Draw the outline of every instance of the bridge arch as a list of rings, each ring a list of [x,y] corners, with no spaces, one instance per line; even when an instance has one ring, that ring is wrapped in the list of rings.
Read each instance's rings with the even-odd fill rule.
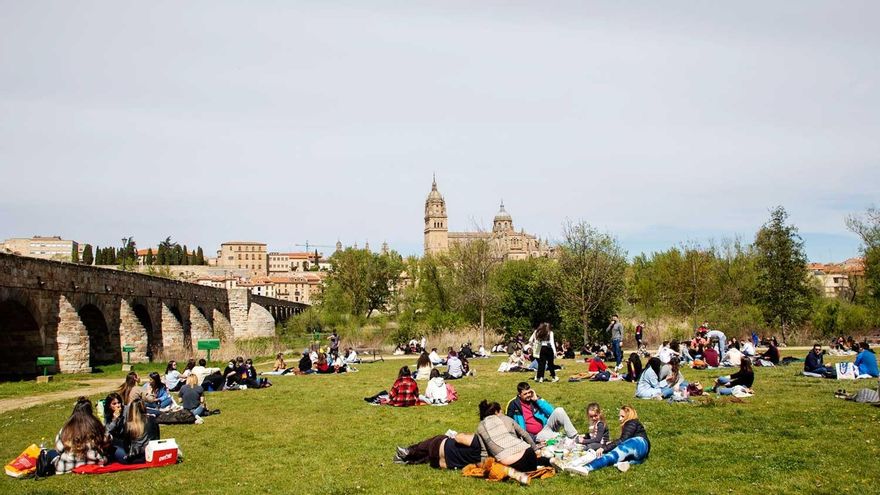
[[[44,347],[39,324],[33,313],[25,304],[13,299],[0,300],[0,376],[5,378],[32,375],[36,374],[36,358],[43,354]]]
[[[89,303],[82,306],[78,312],[81,321],[87,330],[89,338],[89,367],[122,362],[119,332],[112,331],[101,309],[97,305]]]
[[[142,302],[134,301],[132,304],[132,309],[138,321],[145,331],[147,340],[147,348],[146,352],[148,360],[152,361],[155,356],[158,356],[161,350],[161,339],[156,338],[153,320],[146,305]]]

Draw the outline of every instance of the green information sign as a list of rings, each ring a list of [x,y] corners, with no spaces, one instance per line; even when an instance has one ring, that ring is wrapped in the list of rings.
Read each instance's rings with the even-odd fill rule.
[[[197,341],[197,350],[207,350],[207,360],[210,361],[211,350],[216,350],[220,349],[220,339],[203,339]]]
[[[47,367],[56,365],[56,361],[54,357],[48,356],[40,356],[42,357],[37,357],[36,362],[37,366],[43,367],[43,376],[47,376]]]
[[[126,364],[130,365],[131,364],[130,357],[130,353],[135,351],[136,347],[132,345],[124,345],[122,348],[123,352],[127,353],[127,355]]]

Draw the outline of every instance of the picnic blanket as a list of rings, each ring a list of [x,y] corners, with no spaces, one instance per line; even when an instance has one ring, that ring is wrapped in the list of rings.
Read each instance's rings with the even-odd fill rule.
[[[104,465],[100,465],[90,464],[79,466],[73,469],[73,473],[82,474],[102,474],[123,471],[128,471],[160,467],[164,466],[152,463],[123,464],[115,462]]]

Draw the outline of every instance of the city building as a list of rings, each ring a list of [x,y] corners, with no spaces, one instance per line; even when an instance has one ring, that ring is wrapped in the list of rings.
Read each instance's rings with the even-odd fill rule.
[[[500,210],[493,219],[493,228],[491,232],[449,232],[447,210],[445,200],[438,190],[435,178],[432,184],[432,188],[425,202],[424,251],[425,255],[444,253],[453,245],[467,243],[479,239],[486,240],[493,244],[499,254],[502,258],[511,260],[526,259],[533,257],[553,257],[556,251],[548,242],[522,230],[518,232],[514,229],[512,217],[505,209],[503,201]]]
[[[858,286],[865,274],[864,258],[851,258],[841,263],[810,263],[808,267],[810,273],[822,290],[822,294],[826,297],[832,298],[836,297],[851,298],[854,293],[854,289]]]
[[[231,269],[248,269],[254,277],[264,276],[268,276],[268,260],[266,243],[242,241],[230,241],[222,243],[217,258],[217,267]]]
[[[59,236],[43,237],[45,236],[34,236],[30,238],[16,238],[6,239],[3,243],[3,248],[10,253],[25,256],[60,261],[72,262],[72,253],[75,248],[77,250],[79,259],[81,259],[84,246],[72,240],[63,239]]]

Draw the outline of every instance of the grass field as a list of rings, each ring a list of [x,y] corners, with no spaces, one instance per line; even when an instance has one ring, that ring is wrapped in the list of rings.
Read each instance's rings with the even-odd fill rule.
[[[448,407],[397,408],[370,406],[361,399],[390,387],[403,360],[360,365],[361,372],[343,375],[272,377],[274,388],[208,394],[209,406],[222,408],[222,415],[207,417],[203,425],[161,427],[162,437],[174,437],[186,455],[183,464],[157,469],[95,476],[65,475],[37,481],[5,478],[0,482],[0,493],[127,493],[150,494],[228,493],[325,494],[378,493],[536,493],[680,494],[685,493],[880,493],[876,467],[880,446],[880,408],[833,399],[836,388],[874,387],[877,381],[843,382],[795,377],[801,366],[756,369],[756,396],[741,404],[717,399],[703,403],[677,404],[633,399],[634,385],[626,383],[568,383],[563,380],[585,366],[565,360],[560,382],[535,385],[540,395],[569,412],[580,431],[585,427],[585,403],[597,400],[606,411],[613,438],[619,433],[615,409],[622,404],[634,404],[649,433],[653,449],[647,462],[624,474],[610,468],[580,479],[561,474],[528,487],[461,477],[460,472],[434,470],[426,466],[402,466],[391,463],[395,445],[404,445],[452,429],[471,433],[478,423],[477,405],[483,397],[503,404],[514,395],[516,383],[530,375],[495,373],[500,359],[472,360],[478,376],[454,382],[461,399]],[[50,442],[71,411],[72,400],[0,415],[0,458],[8,462],[29,444],[45,438]],[[708,383],[720,372],[685,370],[685,378]]]

